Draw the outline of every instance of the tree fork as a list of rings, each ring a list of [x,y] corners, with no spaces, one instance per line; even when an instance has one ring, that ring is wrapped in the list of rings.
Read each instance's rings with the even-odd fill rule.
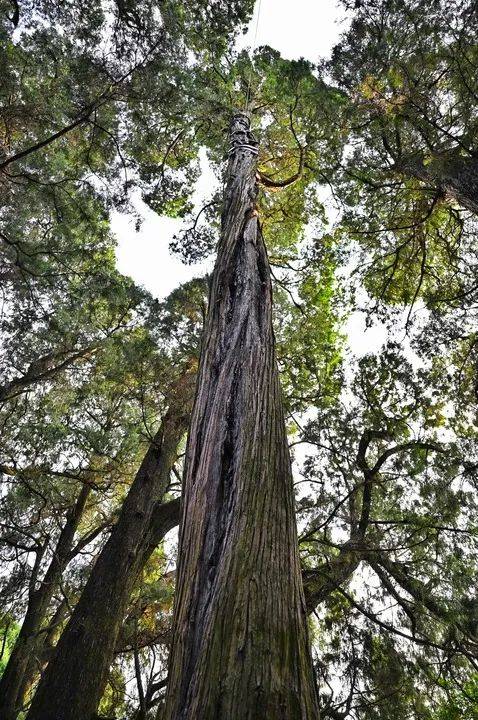
[[[258,145],[250,130],[250,119],[244,112],[233,115],[230,131],[231,146],[226,174],[221,237],[211,285],[208,317],[205,328],[197,387],[186,457],[174,622],[166,706],[162,720],[315,720],[318,716],[317,696],[309,645],[296,530],[291,469],[272,330],[272,296],[269,264],[256,209]]]

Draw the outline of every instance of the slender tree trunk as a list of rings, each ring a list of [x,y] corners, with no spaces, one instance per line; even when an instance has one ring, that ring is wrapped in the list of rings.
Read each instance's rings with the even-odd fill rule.
[[[48,629],[41,635],[41,639],[37,646],[37,652],[31,656],[24,677],[24,681],[20,690],[19,697],[23,697],[23,707],[27,702],[27,698],[37,678],[44,670],[53,654],[56,645],[61,634],[62,626],[65,620],[68,617],[69,605],[67,598],[63,598],[57,607],[50,620]]]
[[[213,277],[194,408],[187,450],[173,636],[165,714],[166,720],[310,720],[318,717],[316,692],[309,646],[297,540],[291,470],[272,331],[270,270],[256,210],[256,164],[257,144],[250,132],[248,116],[239,112],[232,118],[230,158],[227,171],[221,237]]]
[[[478,158],[467,158],[451,154],[434,156],[426,165],[422,157],[418,156],[403,160],[395,165],[398,171],[412,176],[437,187],[447,196],[454,199],[458,204],[478,215]]]
[[[156,507],[168,484],[171,468],[176,458],[178,444],[187,428],[188,412],[187,405],[179,403],[179,407],[170,407],[154,440],[145,456],[123,505],[119,519],[95,564],[70,620],[60,638],[54,655],[43,675],[27,716],[29,720],[88,720],[94,715],[105,686],[119,631],[133,587],[138,575],[152,550],[150,523],[156,522],[156,540],[161,534]],[[163,535],[171,525],[166,513]],[[149,548],[149,553],[145,551],[145,542]]]
[[[14,720],[23,704],[25,689],[30,685],[35,666],[32,660],[36,655],[41,643],[38,633],[45,619],[54,593],[57,589],[66,566],[68,562],[75,534],[84,511],[90,490],[90,486],[84,485],[75,504],[71,510],[65,524],[60,533],[53,555],[52,559],[38,588],[31,591],[25,617],[18,637],[0,681],[0,704],[2,720]]]

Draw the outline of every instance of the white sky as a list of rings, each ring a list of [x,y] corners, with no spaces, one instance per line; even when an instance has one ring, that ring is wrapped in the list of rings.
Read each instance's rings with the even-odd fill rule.
[[[256,0],[254,15],[247,34],[238,44],[238,46],[253,45],[257,26],[257,37],[256,46],[268,45],[280,51],[282,56],[288,59],[303,57],[315,63],[321,58],[328,57],[341,32],[344,28],[344,12],[339,6],[338,0],[283,0]],[[258,28],[257,20],[260,9]]]
[[[117,257],[118,269],[146,288],[156,297],[163,298],[176,286],[201,272],[201,268],[196,265],[191,267],[185,266],[169,252],[168,246],[171,239],[180,227],[180,222],[159,216],[152,211],[138,198],[134,205],[144,219],[141,230],[136,234],[133,219],[115,212],[112,217],[112,229],[118,238]],[[297,0],[293,3],[288,0],[261,0],[259,21],[256,46],[267,44],[279,50],[282,55],[290,59],[302,56],[314,62],[329,53],[340,32],[338,22],[342,15],[334,0]],[[256,31],[259,2],[256,2],[255,11],[247,35],[240,38],[238,45],[242,47],[253,44]],[[203,195],[199,186],[197,195]]]
[[[292,3],[288,0],[260,0],[256,3],[254,15],[247,34],[239,39],[238,47],[268,45],[280,51],[283,56],[289,59],[303,57],[313,62],[328,56],[346,25],[343,11],[336,0],[296,0]],[[111,227],[118,240],[117,253],[117,267],[123,273],[128,275],[158,298],[164,298],[178,285],[195,276],[203,274],[210,263],[187,266],[169,251],[169,242],[181,226],[181,222],[170,218],[158,216],[136,196],[133,204],[144,220],[140,231],[135,232],[134,219],[117,212],[112,213]],[[358,355],[379,348],[384,338],[383,328],[375,327],[366,330],[362,313],[355,313],[350,317],[345,329],[351,349]],[[196,189],[196,199],[198,203],[209,194],[211,176],[204,156],[202,162],[203,172]]]

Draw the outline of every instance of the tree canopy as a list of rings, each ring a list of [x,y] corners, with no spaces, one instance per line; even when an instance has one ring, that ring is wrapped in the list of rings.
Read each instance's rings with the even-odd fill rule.
[[[242,299],[240,281],[221,286],[216,270],[178,285],[167,297],[157,297],[118,269],[110,213],[119,210],[140,228],[139,197],[157,214],[182,223],[169,250],[190,265],[219,254],[223,243],[228,199],[224,197],[225,167],[234,150],[227,145],[230,117],[239,110],[250,118],[258,195],[247,199],[248,219],[254,217],[266,250],[272,283],[272,334],[264,331],[272,376],[277,358],[281,394],[264,404],[264,413],[284,415],[291,458],[301,578],[321,717],[334,720],[476,720],[478,707],[478,401],[477,261],[478,151],[477,145],[478,9],[472,0],[340,0],[349,22],[328,59],[290,61],[268,46],[237,49],[254,9],[252,0],[52,2],[46,0],[0,0],[0,711],[6,720],[47,718],[37,713],[60,667],[83,676],[88,719],[162,720],[172,705],[166,698],[169,651],[175,647],[173,612],[183,474],[191,412],[205,388],[213,397],[216,367],[211,359],[210,377],[200,380],[215,311],[228,323],[238,308],[224,298]],[[207,158],[209,192],[199,199],[196,187]],[[263,267],[258,326],[268,297]],[[231,398],[240,382],[243,365],[230,378]],[[199,444],[203,427],[193,413],[192,427]],[[180,561],[179,584],[190,576]]]

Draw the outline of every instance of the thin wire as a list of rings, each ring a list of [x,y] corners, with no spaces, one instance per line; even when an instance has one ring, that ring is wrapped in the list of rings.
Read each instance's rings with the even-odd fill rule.
[[[256,47],[258,34],[259,23],[261,10],[261,6],[262,0],[258,0],[258,7],[256,23],[251,56],[252,56]],[[251,58],[251,68],[247,90],[246,96],[245,107],[245,111],[247,112],[249,108],[250,97],[250,93],[252,80],[253,69],[252,64],[252,57]]]

